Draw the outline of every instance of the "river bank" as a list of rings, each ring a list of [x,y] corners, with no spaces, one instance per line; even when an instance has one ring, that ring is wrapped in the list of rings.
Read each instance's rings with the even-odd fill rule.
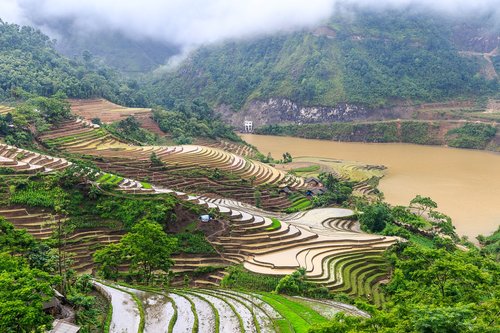
[[[366,143],[337,142],[289,137],[241,134],[242,138],[265,154],[269,152],[275,157],[279,158],[283,152],[289,152],[293,157],[306,156],[323,157],[357,161],[372,164],[381,164],[388,167],[387,174],[382,180],[379,187],[388,202],[395,205],[407,205],[412,198],[418,194],[429,196],[438,203],[438,210],[452,217],[457,233],[473,239],[480,234],[488,235],[495,230],[500,223],[500,154],[485,151],[457,149],[435,146],[426,146],[396,143],[386,143],[382,144]]]

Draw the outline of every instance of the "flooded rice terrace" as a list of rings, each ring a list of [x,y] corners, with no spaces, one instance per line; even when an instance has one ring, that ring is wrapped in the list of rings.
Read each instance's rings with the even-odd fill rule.
[[[286,137],[243,134],[242,138],[259,149],[264,154],[271,153],[273,157],[278,158],[285,152],[289,152],[294,157],[306,156],[331,158],[363,162],[369,164],[381,164],[388,167],[385,177],[381,180],[379,188],[384,194],[387,201],[392,204],[407,205],[412,198],[418,194],[431,197],[438,205],[438,210],[452,217],[458,235],[467,235],[472,241],[479,234],[490,234],[500,225],[500,154],[490,152],[395,143],[387,144],[337,142]]]

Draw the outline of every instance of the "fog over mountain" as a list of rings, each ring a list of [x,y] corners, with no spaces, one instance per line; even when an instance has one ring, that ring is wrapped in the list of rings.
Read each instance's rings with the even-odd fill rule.
[[[169,0],[165,1],[151,0],[84,0],[0,0],[0,16],[4,21],[34,25],[56,38],[62,24],[79,33],[105,31],[114,31],[136,40],[146,39],[174,44],[185,50],[201,45],[208,44],[234,38],[242,38],[271,33],[301,29],[319,24],[332,15],[339,4],[352,4],[375,9],[404,8],[409,7],[426,10],[432,10],[451,15],[480,14],[490,11],[496,15],[500,13],[500,0],[381,0],[377,1],[365,0],[256,0],[249,1],[237,0]]]

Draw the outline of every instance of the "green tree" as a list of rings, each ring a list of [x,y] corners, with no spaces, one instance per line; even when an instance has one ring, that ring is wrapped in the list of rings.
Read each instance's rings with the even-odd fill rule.
[[[292,295],[297,295],[313,297],[324,297],[328,296],[328,289],[320,287],[312,282],[307,281],[306,274],[306,270],[301,267],[292,273],[280,279],[274,291],[274,292],[283,294]]]
[[[425,213],[430,213],[433,209],[437,208],[437,203],[433,201],[430,197],[423,197],[420,195],[418,195],[410,201],[410,203],[409,207],[415,209],[419,212],[419,216],[421,216]]]
[[[150,220],[144,219],[132,226],[132,230],[124,236],[118,244],[111,244],[102,249],[98,250],[94,255],[94,260],[98,266],[101,273],[105,278],[116,278],[118,274],[118,268],[121,263],[125,262],[130,264],[130,273],[140,275],[148,284],[151,280],[155,270],[160,270],[167,274],[173,262],[170,258],[171,254],[177,249],[178,243],[177,239],[169,236],[164,232],[160,224]]]
[[[24,254],[34,246],[35,244],[34,238],[25,230],[21,230],[15,229],[13,225],[2,217],[0,217],[0,249],[5,252],[13,256],[19,254]]]
[[[99,270],[101,276],[106,279],[117,279],[119,271],[119,267],[124,261],[124,249],[122,243],[117,243],[115,244],[110,244],[101,249],[98,250],[94,253],[93,258]]]
[[[0,259],[0,332],[41,332],[46,331],[53,319],[43,311],[43,304],[51,299],[54,294],[52,287],[58,280],[47,273],[37,269],[30,269],[22,259],[18,258],[14,258],[7,254],[1,253]]]
[[[99,330],[100,323],[98,321],[99,310],[96,307],[96,301],[94,296],[87,295],[92,291],[92,275],[84,274],[77,277],[75,281],[71,284],[69,292],[67,297],[68,301],[76,311],[75,316],[76,323],[81,326],[80,332],[84,333],[87,332],[93,332]]]
[[[262,195],[260,191],[259,190],[255,190],[254,193],[255,206],[259,208],[261,207],[261,201]]]
[[[468,332],[474,315],[471,305],[457,305],[459,306],[445,307],[429,307],[425,306],[419,307],[413,310],[413,319],[415,331],[420,332],[438,333],[447,332],[451,333],[458,332]]]
[[[386,204],[382,203],[374,203],[376,204],[366,206],[363,211],[359,218],[360,223],[363,229],[369,231],[375,232],[379,232],[383,230],[386,226],[386,224],[392,222],[393,218],[392,215],[391,210]]]
[[[143,276],[148,284],[155,270],[160,270],[167,273],[174,262],[170,258],[172,253],[177,247],[177,239],[167,236],[164,232],[162,228],[158,223],[146,220],[142,220],[133,227],[131,232],[125,235],[121,241],[124,247],[124,251],[130,263],[131,271],[136,271]]]
[[[283,156],[283,163],[291,163],[293,159],[292,158],[291,154],[289,152],[285,152],[282,156]]]
[[[152,166],[160,167],[165,165],[164,164],[158,157],[155,152],[152,152],[150,156],[150,161]]]

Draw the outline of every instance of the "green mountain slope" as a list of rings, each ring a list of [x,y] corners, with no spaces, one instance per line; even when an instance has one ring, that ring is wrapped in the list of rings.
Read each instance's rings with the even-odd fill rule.
[[[34,28],[5,23],[0,18],[0,100],[11,97],[12,91],[20,88],[35,95],[50,96],[60,91],[71,97],[87,98],[92,97],[104,97],[120,103],[131,105],[145,105],[145,99],[137,90],[133,83],[126,83],[119,77],[117,73],[88,59],[80,61],[69,59],[59,54],[54,48],[54,42],[50,38]]]
[[[60,25],[53,28],[62,34],[62,37],[57,40],[56,49],[66,56],[73,57],[79,57],[86,51],[88,51],[108,66],[128,75],[140,73],[148,72],[165,63],[168,58],[176,54],[179,51],[172,45],[166,45],[163,43],[150,40],[135,40],[118,33],[104,31],[83,33],[75,32],[72,28]]]
[[[305,105],[332,106],[340,102],[361,103],[375,108],[399,100],[432,101],[463,96],[479,95],[498,89],[498,81],[487,81],[478,75],[479,69],[477,59],[460,56],[453,43],[453,23],[430,15],[405,13],[392,11],[376,13],[358,11],[356,15],[335,17],[322,27],[307,31],[256,38],[251,40],[235,41],[199,49],[176,70],[151,81],[153,94],[159,103],[169,105],[176,99],[201,96],[214,104],[228,104],[237,110],[250,100],[274,97],[284,97]]]

